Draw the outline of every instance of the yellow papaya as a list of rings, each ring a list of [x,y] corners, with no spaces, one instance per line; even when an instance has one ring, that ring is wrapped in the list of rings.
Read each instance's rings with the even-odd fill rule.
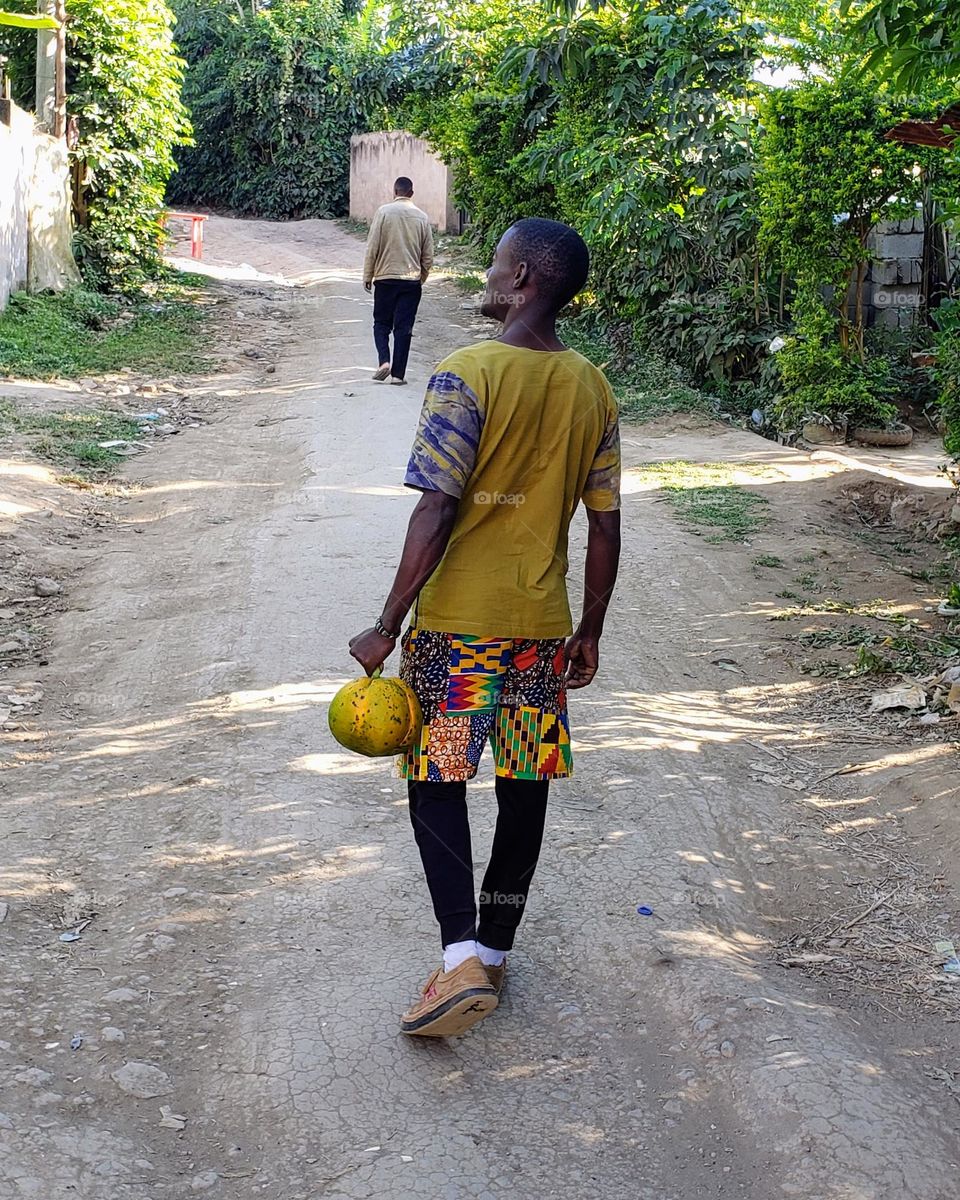
[[[344,685],[331,700],[328,712],[328,725],[335,739],[347,749],[371,757],[390,756],[404,751],[413,745],[419,735],[422,718],[419,702],[411,687],[399,678],[382,676],[378,670],[374,676],[362,678]]]

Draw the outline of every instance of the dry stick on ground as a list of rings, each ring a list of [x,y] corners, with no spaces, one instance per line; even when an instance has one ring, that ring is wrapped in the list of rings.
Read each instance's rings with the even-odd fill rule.
[[[900,889],[900,885],[897,885],[892,891],[885,896],[882,896],[865,910],[848,922],[835,927],[823,936],[828,939],[834,936],[838,933],[851,928],[857,924],[890,900]]]
[[[852,774],[867,769],[875,764],[871,762],[856,764],[847,764],[826,774],[813,782],[808,786],[817,787],[832,778],[841,775]]]

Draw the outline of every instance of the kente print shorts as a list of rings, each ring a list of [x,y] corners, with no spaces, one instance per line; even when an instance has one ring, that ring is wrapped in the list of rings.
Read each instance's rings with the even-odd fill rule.
[[[492,745],[496,775],[510,778],[544,780],[569,776],[573,772],[566,704],[564,639],[511,639],[465,636],[411,627],[403,637],[400,675],[416,692],[424,715],[419,742],[398,760],[400,778],[419,781],[459,782],[475,776],[487,740]]]

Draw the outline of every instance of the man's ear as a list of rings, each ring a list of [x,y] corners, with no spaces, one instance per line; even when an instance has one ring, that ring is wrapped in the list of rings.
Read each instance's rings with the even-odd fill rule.
[[[517,265],[513,283],[514,290],[518,290],[523,287],[529,282],[530,276],[529,266],[526,262],[522,262]]]

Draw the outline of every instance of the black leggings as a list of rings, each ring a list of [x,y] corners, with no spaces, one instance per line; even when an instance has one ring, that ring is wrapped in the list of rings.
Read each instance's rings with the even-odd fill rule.
[[[470,831],[464,783],[408,782],[411,819],[444,945],[475,938],[492,949],[511,950],[542,845],[549,782],[496,777],[498,813],[490,861],[485,874],[480,895],[478,928]]]

